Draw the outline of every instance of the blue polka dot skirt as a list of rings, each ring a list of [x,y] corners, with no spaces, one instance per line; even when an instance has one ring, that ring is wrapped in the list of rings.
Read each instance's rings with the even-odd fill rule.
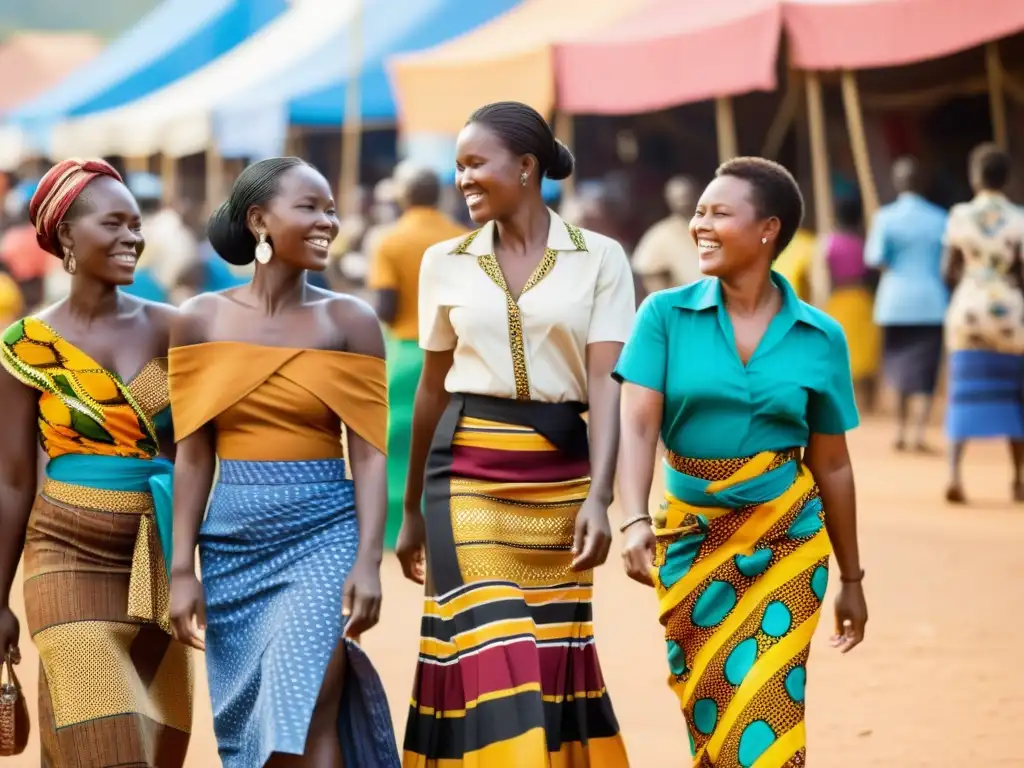
[[[358,538],[353,482],[346,480],[343,459],[290,462],[221,461],[219,478],[200,534],[199,552],[206,599],[206,658],[218,749],[224,768],[260,768],[275,753],[303,755],[313,711],[329,661],[342,637],[342,588],[356,557]],[[347,642],[348,662],[339,729],[346,765],[362,768],[396,768],[400,764],[386,696],[374,666],[356,644]]]

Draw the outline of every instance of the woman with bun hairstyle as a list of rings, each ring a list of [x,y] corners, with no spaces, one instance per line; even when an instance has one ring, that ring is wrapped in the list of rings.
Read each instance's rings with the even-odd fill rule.
[[[275,158],[248,166],[235,181],[230,197],[211,217],[208,233],[212,247],[230,264],[257,262],[252,282],[219,293],[201,294],[185,303],[171,337],[170,384],[178,451],[171,584],[171,620],[176,637],[205,652],[219,755],[225,768],[285,767],[322,768],[391,768],[398,765],[398,753],[381,682],[357,642],[360,634],[377,624],[381,601],[380,568],[386,508],[386,458],[387,396],[383,337],[373,310],[362,301],[310,286],[306,270],[323,271],[339,224],[330,189],[322,175],[299,158]],[[196,576],[194,555],[198,545],[203,583]],[[220,473],[211,496],[216,460]]]
[[[543,204],[541,178],[564,179],[573,172],[574,158],[536,111],[516,101],[486,105],[473,113],[457,140],[457,183],[480,230],[428,248],[420,271],[419,332],[425,360],[416,397],[404,519],[396,550],[406,577],[427,587],[419,659],[404,745],[405,768],[466,765],[513,765],[530,768],[628,765],[627,757],[594,646],[591,599],[594,568],[605,562],[611,540],[608,518],[617,453],[619,386],[610,376],[635,316],[633,280],[626,254],[616,241],[567,224]]]
[[[56,164],[41,180],[29,205],[39,247],[60,259],[70,279],[69,295],[38,314],[19,320],[4,332],[0,349],[0,402],[3,406],[3,427],[0,431],[0,653],[18,663],[20,626],[7,601],[20,557],[24,554],[24,591],[27,625],[41,659],[38,720],[42,764],[51,768],[182,767],[191,731],[191,661],[188,649],[172,638],[167,620],[168,586],[164,552],[169,544],[173,445],[168,398],[167,358],[170,329],[177,313],[174,308],[126,295],[120,288],[132,284],[138,257],[144,248],[139,207],[117,172],[105,162],[70,160]],[[39,447],[46,454],[45,477],[37,495]]]

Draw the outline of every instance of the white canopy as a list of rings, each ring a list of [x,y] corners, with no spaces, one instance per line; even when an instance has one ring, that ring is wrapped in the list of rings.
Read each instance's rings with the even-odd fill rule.
[[[285,71],[344,29],[354,16],[359,0],[293,0],[293,5],[276,20],[234,49],[197,72],[143,98],[118,108],[88,115],[56,126],[53,133],[53,154],[56,159],[74,156],[99,156],[103,155],[144,156],[162,153],[174,158],[205,151],[213,140],[212,113],[217,107],[231,99],[232,94],[249,90]]]

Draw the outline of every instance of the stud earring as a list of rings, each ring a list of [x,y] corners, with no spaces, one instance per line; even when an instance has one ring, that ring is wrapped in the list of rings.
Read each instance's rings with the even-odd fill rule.
[[[259,242],[255,249],[255,258],[257,262],[264,265],[270,262],[273,256],[273,249],[271,245],[267,240],[267,235],[262,230],[259,234]]]
[[[527,184],[529,176],[527,172],[523,172],[520,178],[521,184],[524,188]]]
[[[77,263],[73,252],[68,248],[64,248],[64,255],[63,264],[65,271],[69,274],[74,275],[77,270]]]
[[[767,239],[766,237],[762,237],[761,241],[763,245],[764,244],[767,244]]]

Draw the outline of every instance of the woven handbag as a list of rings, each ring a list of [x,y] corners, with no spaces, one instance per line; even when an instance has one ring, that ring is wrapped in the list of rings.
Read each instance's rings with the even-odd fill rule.
[[[14,756],[22,753],[27,746],[30,730],[27,704],[14,670],[10,654],[8,653],[0,670],[0,757]],[[6,669],[6,682],[2,671]]]

